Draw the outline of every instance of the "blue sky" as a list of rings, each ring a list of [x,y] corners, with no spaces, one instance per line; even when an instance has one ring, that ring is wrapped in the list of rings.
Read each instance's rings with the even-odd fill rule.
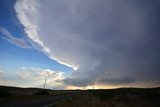
[[[29,49],[24,49],[10,43],[4,39],[0,37],[0,41],[1,45],[0,45],[1,65],[6,67],[7,68],[15,69],[21,67],[34,67],[49,68],[55,70],[62,71],[67,73],[72,71],[72,68],[67,67],[49,58],[41,52],[33,48]],[[20,38],[26,39],[27,38],[22,26],[17,19],[13,5],[14,7],[15,0],[3,0],[5,1],[1,1],[0,12],[0,25],[5,28],[12,33],[15,37]],[[2,36],[3,36],[2,32],[1,35]],[[9,62],[11,63],[8,63]]]
[[[31,68],[36,67],[44,69],[50,69],[56,71],[60,71],[64,73],[64,75],[69,76],[72,71],[73,73],[73,69],[70,67],[68,67],[59,63],[56,61],[52,60],[46,55],[42,52],[33,47],[29,48],[31,49],[22,48],[4,39],[5,35],[1,32],[0,33],[0,68],[4,70],[7,73],[14,74],[18,69],[23,67],[27,68]],[[8,30],[12,35],[13,36],[17,38],[20,38],[27,41],[28,39],[23,29],[23,27],[19,22],[16,16],[16,14],[14,10],[14,3],[17,1],[13,0],[1,0],[0,3],[0,27],[2,27]],[[3,84],[2,82],[1,84]]]
[[[99,88],[131,87],[145,87],[160,86],[160,66],[159,68],[160,60],[160,46],[159,37],[160,33],[159,29],[160,25],[160,17],[159,13],[160,9],[160,2],[157,0],[136,0],[132,1],[120,0],[122,1],[114,0],[103,0],[99,1],[95,0],[70,0],[67,2],[64,0],[59,0],[55,1],[49,0],[1,0],[0,3],[0,76],[0,85],[14,85],[22,87],[41,87],[45,79],[48,78],[48,88],[55,87],[59,89],[81,88],[84,89],[92,87]]]

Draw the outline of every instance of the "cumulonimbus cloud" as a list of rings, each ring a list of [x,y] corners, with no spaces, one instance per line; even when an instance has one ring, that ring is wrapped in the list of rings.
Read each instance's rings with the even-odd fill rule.
[[[69,85],[80,86],[85,86],[96,83],[97,81],[102,82],[103,78],[107,78],[104,80],[109,82],[119,80],[119,84],[127,83],[131,82],[148,81],[152,83],[159,81],[160,75],[160,69],[159,65],[160,61],[160,51],[156,51],[160,48],[160,42],[158,41],[160,32],[157,28],[160,25],[158,12],[159,8],[155,0],[148,2],[135,0],[133,1],[120,0],[122,1],[114,0],[69,0],[70,1],[60,0],[55,1],[47,0],[43,1],[37,0],[20,0],[15,3],[15,10],[20,23],[24,26],[24,30],[30,39],[36,43],[41,47],[41,51],[48,54],[47,55],[51,58],[57,61],[62,64],[72,67],[79,70],[72,73],[69,79],[64,79],[64,83]],[[120,79],[127,76],[133,78],[133,80]],[[156,23],[156,26],[153,24]]]

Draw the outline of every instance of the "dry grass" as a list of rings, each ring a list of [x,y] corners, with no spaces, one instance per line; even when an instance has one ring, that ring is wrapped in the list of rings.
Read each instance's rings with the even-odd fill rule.
[[[0,86],[0,103],[3,102],[19,101],[34,99],[36,99],[46,97],[58,95],[69,94],[67,93],[71,93],[74,91],[56,90],[45,90],[38,88],[26,88],[12,87],[4,86]]]
[[[115,93],[117,90],[116,91],[112,91],[111,94],[109,95],[108,91],[105,90],[101,91],[91,91],[93,92],[88,91],[84,91],[78,96],[74,98],[65,100],[54,105],[53,107],[160,107],[160,95],[154,96],[154,98],[150,98],[145,96],[145,97],[141,95],[139,97],[139,92],[137,92],[137,91],[132,94],[126,91],[126,93],[122,88],[122,92],[121,89],[119,94]],[[143,94],[146,94],[146,92],[142,90]],[[152,97],[154,94],[155,93],[152,93]]]

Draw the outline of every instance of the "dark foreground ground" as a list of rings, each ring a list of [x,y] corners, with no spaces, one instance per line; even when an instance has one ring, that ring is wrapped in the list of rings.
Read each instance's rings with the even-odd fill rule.
[[[63,95],[57,95],[48,97],[35,99],[22,101],[7,102],[0,103],[0,107],[44,107],[48,105],[49,104],[61,101],[62,100],[74,97],[76,95],[74,94],[67,94]]]
[[[160,88],[122,88],[116,89],[96,90],[46,90],[35,88],[26,88],[8,87],[0,86],[0,107],[43,107],[49,104],[53,103],[52,107],[160,107]]]
[[[0,86],[0,107],[44,107],[49,104],[51,103],[58,102],[62,100],[63,100],[77,96],[79,93],[78,91],[66,90],[49,90],[47,89],[45,90],[37,88],[20,88],[16,87]]]
[[[149,88],[145,89],[131,88],[122,88],[120,89],[100,90],[92,90],[82,91],[80,95],[75,97],[72,99],[68,99],[64,101],[62,101],[52,106],[53,107],[160,107],[160,88]]]

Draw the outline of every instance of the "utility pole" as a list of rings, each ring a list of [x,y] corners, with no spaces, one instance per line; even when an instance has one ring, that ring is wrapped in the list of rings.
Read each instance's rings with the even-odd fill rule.
[[[44,84],[43,89],[45,89],[47,79],[46,78]]]

